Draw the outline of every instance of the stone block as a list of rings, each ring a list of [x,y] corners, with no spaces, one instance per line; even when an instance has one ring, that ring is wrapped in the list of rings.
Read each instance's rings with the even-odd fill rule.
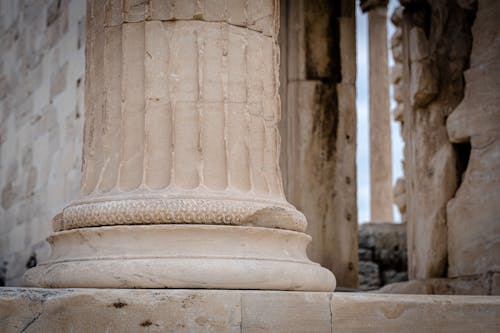
[[[500,320],[498,314],[500,310],[500,298],[472,296],[468,297],[409,295],[402,296],[390,295],[337,293],[333,295],[331,304],[332,308],[333,322],[332,328],[333,332],[382,332],[386,333],[399,332],[437,332],[441,333],[448,332],[497,332],[500,325]]]
[[[359,290],[371,290],[379,288],[381,285],[379,267],[376,263],[369,261],[359,261],[358,265],[359,283]]]
[[[125,290],[108,290],[103,292],[98,290],[35,290],[23,290],[20,295],[13,289],[3,289],[1,295],[0,317],[9,318],[1,323],[3,333],[20,331],[31,332],[97,332],[101,331],[114,332],[164,331],[187,332],[241,332],[241,295],[236,292],[230,292],[185,290],[171,291],[157,290],[153,291]]]
[[[157,332],[324,332],[471,332],[497,332],[499,325],[500,298],[496,297],[476,297],[395,295],[332,293],[288,292],[229,290],[165,290],[155,289],[145,290],[115,289],[42,289],[0,288],[0,330],[5,333],[16,332],[136,332],[148,331]]]
[[[326,293],[294,293],[272,292],[268,293],[256,292],[250,292],[242,294],[242,332],[247,332],[251,333],[260,332],[330,332],[330,328],[332,316],[329,310],[330,298],[330,294]]]

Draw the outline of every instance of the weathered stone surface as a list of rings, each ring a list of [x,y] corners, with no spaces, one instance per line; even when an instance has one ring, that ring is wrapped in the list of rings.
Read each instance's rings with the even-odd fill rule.
[[[184,332],[370,332],[376,331],[391,332],[496,332],[499,325],[500,298],[496,297],[480,297],[389,295],[338,293],[280,292],[209,290],[159,290],[65,289],[25,289],[1,288],[0,293],[0,330],[5,333],[16,332],[117,332],[167,331]]]
[[[375,263],[371,261],[364,261],[360,260],[358,264],[359,268],[358,267],[359,290],[372,290],[380,288],[381,284],[379,266]]]
[[[258,3],[233,2],[230,12],[225,2],[199,1],[195,3],[180,1],[164,7],[154,2],[88,0],[86,51],[85,119],[81,189],[82,198],[71,203],[54,220],[55,234],[49,238],[52,248],[51,258],[25,273],[25,285],[43,287],[160,288],[258,289],[328,291],[336,289],[333,273],[307,260],[306,249],[310,237],[303,233],[308,225],[304,216],[285,200],[278,160],[280,148],[279,131],[278,60],[279,50],[273,34],[265,31],[278,28],[277,1],[267,0]],[[228,22],[235,13],[247,15],[240,27]],[[326,75],[332,66],[315,63],[317,75]],[[54,84],[50,95],[56,98],[61,88]],[[53,80],[66,75],[67,67],[62,67]],[[49,146],[58,141],[57,135],[49,135]],[[156,12],[174,10],[172,18]]]
[[[444,277],[447,271],[448,252],[448,235],[446,206],[455,193],[458,186],[461,173],[458,162],[461,158],[453,145],[449,140],[445,125],[446,119],[454,108],[459,104],[463,94],[463,72],[467,66],[472,37],[470,31],[474,12],[442,2],[433,2],[427,5],[419,1],[401,4],[412,8],[404,11],[401,25],[403,29],[403,60],[404,104],[403,130],[405,145],[405,173],[408,232],[409,272],[410,279],[423,279],[435,277]]]
[[[357,252],[360,254],[359,275],[360,277],[359,290],[370,290],[377,289],[387,284],[402,281],[408,280],[407,271],[406,227],[406,224],[383,223],[372,223],[368,224],[361,224],[359,232],[359,244],[360,250]]]
[[[406,200],[407,200],[406,193],[406,189],[405,180],[402,178],[398,178],[394,186],[393,193],[394,197],[394,201],[399,210],[401,215],[402,221],[406,221],[406,211],[407,207]]]
[[[282,24],[279,38],[281,57],[280,71],[281,79],[280,92],[282,112],[280,131],[282,142],[280,165],[283,171],[284,189],[287,199],[306,215],[309,223],[306,232],[314,238],[308,252],[311,258],[334,272],[341,287],[357,287],[357,224],[355,158],[356,141],[355,78],[356,69],[355,56],[355,22],[353,1],[326,1],[283,1],[281,9]]]
[[[495,1],[479,1],[477,14],[472,29],[473,40],[471,58],[471,67],[465,73],[465,95],[463,101],[449,116],[447,122],[447,129],[451,141],[458,144],[462,153],[463,172],[460,185],[453,199],[449,201],[447,208],[448,224],[448,238],[449,264],[448,273],[449,277],[483,274],[500,270],[500,207],[499,203],[500,191],[500,93],[500,39],[498,39],[500,7]]]
[[[407,295],[403,297],[394,295],[358,294],[348,294],[336,293],[331,299],[333,322],[332,328],[334,332],[426,332],[496,332],[500,324],[498,314],[500,310],[498,297],[481,297],[425,296]]]
[[[389,223],[375,224],[370,223],[366,224],[361,224],[359,232],[359,247],[362,248],[374,249],[374,257],[378,260],[385,260],[390,261],[391,254],[389,254],[389,251],[397,252],[406,250],[406,224],[395,224]]]
[[[257,292],[255,293],[242,293],[241,300],[242,313],[241,314],[241,332],[248,332],[326,332],[331,332],[332,314],[330,311],[330,301],[333,294],[327,293],[267,293]]]
[[[80,33],[78,22],[85,21],[85,1],[72,0],[68,1],[2,1],[0,5],[0,92],[0,191],[2,198],[0,209],[0,261],[4,270],[3,284],[18,286],[29,262],[46,260],[49,252],[39,250],[49,245],[43,240],[51,233],[50,220],[68,201],[76,199],[79,193],[78,185],[81,169],[81,151],[83,119],[78,111],[83,109],[83,85],[76,82],[83,82],[85,63],[83,48],[78,48],[77,40]]]
[[[241,294],[237,292],[198,291],[194,290],[162,291],[117,290],[25,289],[21,291],[13,289],[3,289],[0,294],[0,323],[2,332],[98,332],[102,331],[115,332],[137,332],[149,330],[158,331],[193,332],[241,332]]]
[[[195,20],[146,20],[144,4],[124,6],[125,20],[115,26],[107,26],[106,19],[115,9],[99,1],[90,1],[90,12],[96,14],[88,18],[87,51],[86,120],[83,156],[82,199],[66,207],[63,212],[63,229],[105,225],[128,224],[198,223],[209,224],[259,225],[304,231],[306,226],[305,217],[285,201],[278,162],[280,146],[277,127],[279,118],[278,73],[278,49],[273,38],[251,28],[250,22],[241,27],[224,22],[212,22],[202,16]],[[266,11],[275,5],[275,1],[267,0],[256,9],[255,17],[266,16]],[[207,1],[196,4],[212,9],[224,3],[211,3]],[[248,4],[241,2],[239,11],[245,12]],[[275,11],[271,11],[273,23],[277,19]]]
[[[236,289],[299,290],[317,291],[334,290],[335,282],[331,272],[310,261],[306,255],[306,248],[311,236],[297,232],[268,228],[209,225],[166,224],[168,225],[141,225],[83,228],[55,233],[48,239],[52,246],[51,257],[30,270],[24,276],[25,285],[39,287],[67,287],[90,288],[97,286],[104,288],[193,288]]]

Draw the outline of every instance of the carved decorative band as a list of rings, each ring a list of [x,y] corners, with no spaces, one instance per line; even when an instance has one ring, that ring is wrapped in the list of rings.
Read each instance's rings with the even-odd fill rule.
[[[84,227],[119,225],[150,224],[216,224],[269,227],[304,232],[307,224],[305,217],[302,213],[291,207],[261,203],[227,200],[195,199],[131,199],[122,200],[75,204],[64,209],[62,216],[54,224],[54,231],[67,230]]]

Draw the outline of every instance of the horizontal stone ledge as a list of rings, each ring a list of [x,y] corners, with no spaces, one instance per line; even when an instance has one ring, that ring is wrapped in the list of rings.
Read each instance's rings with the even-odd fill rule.
[[[243,290],[129,289],[56,289],[0,288],[0,332],[119,332],[164,331],[187,332],[498,332],[500,325],[500,297],[466,296],[388,295],[353,293],[252,291]]]

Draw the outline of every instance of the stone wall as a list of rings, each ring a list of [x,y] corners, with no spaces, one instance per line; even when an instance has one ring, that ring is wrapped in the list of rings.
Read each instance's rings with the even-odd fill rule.
[[[85,0],[1,0],[0,5],[0,96],[0,188],[1,194],[0,217],[0,285],[18,285],[25,270],[48,256],[50,248],[44,239],[51,233],[51,218],[69,202],[78,196],[80,175],[83,125],[83,105],[85,30]]]
[[[449,140],[445,124],[447,118],[451,112],[461,101],[464,89],[463,72],[468,65],[471,43],[470,29],[474,15],[473,11],[460,8],[456,1],[432,1],[432,5],[425,2],[419,2],[405,8],[402,25],[404,98],[403,133],[405,144],[405,169],[407,204],[409,272],[411,279],[420,279],[445,276],[447,268],[447,224],[446,205],[454,195],[459,184],[461,172],[457,149]]]
[[[452,112],[447,120],[447,130],[450,141],[457,147],[463,168],[460,184],[454,198],[448,202],[447,208],[448,224],[448,276],[453,277],[489,274],[494,283],[493,292],[500,293],[500,233],[500,207],[499,203],[500,193],[500,60],[500,19],[500,4],[494,0],[480,0],[478,4],[475,21],[472,27],[472,49],[469,68],[465,72],[465,89],[464,98],[458,107]]]
[[[408,280],[407,267],[407,253],[406,230],[406,224],[384,223],[369,223],[365,224],[361,224],[358,232],[359,278],[359,290],[373,290],[389,284]]]
[[[394,36],[393,50],[401,53],[401,75],[394,94],[403,106],[402,122],[405,145],[405,177],[404,188],[408,227],[408,255],[410,279],[415,281],[404,287],[400,286],[392,290],[435,293],[492,294],[498,293],[500,239],[498,198],[500,186],[499,131],[499,69],[500,41],[498,37],[500,8],[497,1],[488,0],[472,1],[441,0],[437,1],[408,1],[400,1],[404,7],[397,11],[393,21],[398,25],[398,35]]]

